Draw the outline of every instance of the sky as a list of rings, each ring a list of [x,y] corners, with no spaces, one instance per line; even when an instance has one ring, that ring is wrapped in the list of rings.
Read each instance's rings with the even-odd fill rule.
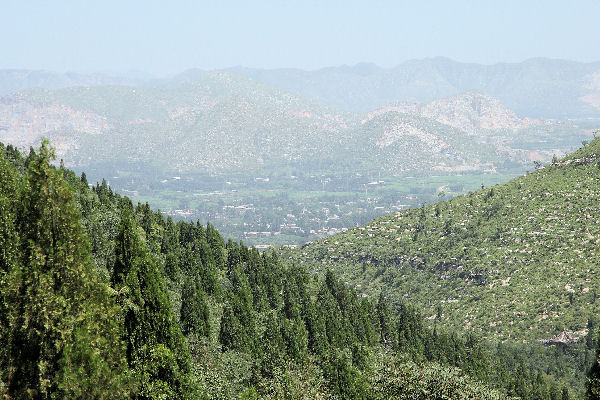
[[[0,0],[0,69],[43,69],[61,72],[115,72],[141,71],[157,76],[173,74],[190,68],[215,69],[237,66],[261,68],[294,68],[311,69],[367,62],[390,68],[410,59],[443,56],[459,61],[489,64],[501,62],[519,62],[532,57],[545,57],[587,62],[600,61],[600,0],[543,1],[529,0],[376,1],[332,0],[231,1],[135,0],[54,0],[50,1]]]

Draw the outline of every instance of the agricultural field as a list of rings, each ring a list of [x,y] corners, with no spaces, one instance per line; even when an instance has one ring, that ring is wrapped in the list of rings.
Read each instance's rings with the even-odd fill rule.
[[[263,248],[269,246],[288,245],[295,246],[344,231],[349,228],[364,224],[377,217],[405,209],[435,202],[506,181],[520,173],[519,169],[502,173],[399,177],[374,174],[348,174],[344,175],[326,174],[306,175],[298,170],[286,170],[266,172],[260,175],[209,176],[185,175],[174,177],[159,177],[153,182],[132,174],[124,174],[109,181],[111,187],[118,192],[142,203],[148,202],[152,207],[177,220],[199,220],[213,223],[224,236]]]

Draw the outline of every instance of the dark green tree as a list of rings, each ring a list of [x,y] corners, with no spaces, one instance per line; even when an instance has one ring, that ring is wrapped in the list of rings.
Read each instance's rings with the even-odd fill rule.
[[[281,365],[284,359],[286,347],[281,331],[280,321],[276,312],[270,312],[267,318],[265,329],[261,342],[263,347],[262,352],[263,354],[261,362],[261,367],[262,375],[269,378],[273,377],[275,369]]]
[[[26,188],[21,199],[22,209],[17,228],[20,234],[20,260],[12,260],[2,292],[7,302],[9,324],[7,357],[2,364],[7,366],[5,381],[9,398],[122,398],[127,392],[124,347],[121,340],[118,308],[106,285],[100,282],[92,268],[88,241],[82,230],[72,191],[62,177],[63,171],[50,166],[55,154],[47,142],[43,142],[39,154],[30,156],[26,178]]]
[[[324,372],[329,381],[330,386],[333,392],[341,399],[367,399],[369,395],[368,385],[358,371],[353,367],[348,355],[338,350],[333,349],[329,355],[327,362],[324,369]]]
[[[232,270],[230,274],[230,278],[232,289],[228,296],[221,322],[219,340],[225,350],[231,349],[250,352],[253,350],[260,350],[256,345],[256,324],[252,293],[246,276],[242,269],[242,265],[238,264],[232,266]]]
[[[284,340],[285,340],[288,358],[297,362],[302,362],[307,357],[308,339],[308,334],[305,326],[302,320],[298,317],[294,319],[283,318],[281,326]]]
[[[125,337],[127,345],[127,361],[136,374],[140,387],[139,399],[161,398],[166,395],[170,398],[194,398],[197,394],[191,380],[190,354],[184,337],[176,321],[163,279],[159,271],[157,261],[146,249],[130,207],[124,207],[116,247],[116,261],[112,279],[119,291],[126,294],[123,300],[124,310]]]
[[[8,377],[10,362],[9,344],[10,328],[11,319],[9,314],[11,310],[10,303],[13,299],[8,295],[16,293],[10,286],[9,275],[14,269],[20,268],[20,250],[19,237],[17,229],[18,208],[20,196],[20,180],[18,175],[4,155],[4,151],[0,151],[0,269],[0,386],[5,387]],[[0,395],[4,394],[0,388]],[[18,284],[18,281],[11,284]]]
[[[200,336],[208,336],[210,330],[209,309],[204,292],[198,281],[189,279],[185,282],[182,294],[182,302],[180,316],[181,325],[183,333],[187,335],[193,334]]]
[[[380,336],[380,343],[386,346],[394,348],[397,346],[397,334],[392,318],[392,314],[385,297],[383,293],[381,293],[378,299],[376,307],[377,314],[379,322]]]
[[[596,355],[594,360],[587,374],[586,384],[587,394],[588,399],[592,399],[595,400],[600,399],[600,345],[596,351]],[[592,335],[593,333],[591,332],[587,335]],[[600,339],[596,342],[600,343]],[[565,392],[563,391],[563,397]],[[567,393],[568,396],[568,390]]]

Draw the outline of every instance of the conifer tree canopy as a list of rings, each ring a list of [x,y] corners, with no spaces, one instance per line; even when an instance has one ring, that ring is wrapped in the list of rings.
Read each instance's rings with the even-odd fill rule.
[[[7,367],[4,378],[9,398],[122,398],[127,392],[123,346],[121,341],[118,309],[107,286],[98,280],[92,268],[88,242],[79,223],[79,215],[70,188],[63,179],[61,170],[57,170],[49,164],[54,160],[54,154],[47,142],[43,142],[39,154],[31,158],[24,182],[25,190],[18,200],[23,204],[16,218],[18,222],[11,237],[11,248],[17,244],[21,257],[2,257],[8,262],[4,267],[7,275],[2,282],[2,291],[7,310],[8,326],[3,326],[3,335],[8,341],[6,353],[2,353],[2,365]],[[7,188],[3,185],[0,200],[5,198]],[[0,161],[0,167],[5,171],[6,165]]]

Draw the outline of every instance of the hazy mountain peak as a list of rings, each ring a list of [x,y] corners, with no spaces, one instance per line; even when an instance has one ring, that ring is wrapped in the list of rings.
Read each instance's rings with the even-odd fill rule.
[[[432,118],[440,122],[463,130],[467,132],[472,132],[483,129],[488,130],[516,129],[522,126],[522,121],[516,116],[514,112],[506,107],[497,99],[484,93],[477,91],[468,92],[438,100],[433,101],[422,108],[421,115]]]
[[[498,99],[479,91],[471,91],[433,101],[427,104],[420,104],[413,102],[394,102],[368,113],[366,118],[362,122],[364,123],[379,115],[389,112],[395,112],[416,115],[432,119],[440,123],[454,127],[470,133],[482,130],[492,130],[517,129],[523,125],[522,121],[516,116],[514,112],[503,105]]]

